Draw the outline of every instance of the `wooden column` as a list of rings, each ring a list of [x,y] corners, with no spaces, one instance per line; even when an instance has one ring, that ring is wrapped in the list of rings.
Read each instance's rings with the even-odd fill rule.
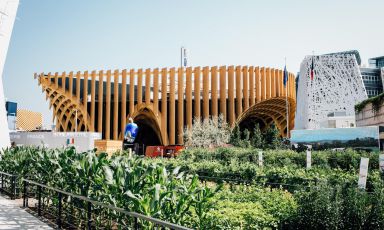
[[[277,97],[281,97],[281,93],[280,86],[282,84],[279,77],[278,72],[280,70],[276,69],[275,71],[275,75],[276,89],[276,95]]]
[[[151,94],[150,85],[151,71],[150,69],[146,69],[145,72],[145,103],[147,106],[151,104],[151,103],[150,92]]]
[[[221,66],[219,70],[220,78],[220,114],[222,114],[224,122],[227,118],[226,109],[227,91],[226,80],[226,66]]]
[[[119,115],[118,117],[119,111],[119,74],[120,76],[119,70],[115,70],[114,73],[114,105],[113,128],[113,138],[114,140],[118,140],[118,133],[119,129],[118,125],[118,121]]]
[[[170,71],[170,84],[169,95],[170,93],[169,100],[169,121],[168,119],[169,125],[169,144],[171,145],[175,144],[175,68],[171,68]]]
[[[243,88],[243,92],[244,100],[243,99],[244,111],[246,111],[248,109],[249,105],[249,91],[248,74],[248,67],[246,66],[245,65],[242,69]]]
[[[266,68],[262,67],[260,69],[260,85],[261,97],[261,101],[265,100],[266,98],[266,78],[265,69]]]
[[[271,96],[272,98],[276,97],[276,89],[275,74],[275,69],[271,69],[270,77],[271,79]]]
[[[270,68],[266,68],[266,76],[265,74],[266,82],[266,99],[272,98],[271,97],[271,84],[270,71],[271,73]]]
[[[201,75],[201,71],[200,67],[195,67],[194,70],[194,117],[197,119],[201,119],[200,104],[201,104],[200,95],[200,85],[201,79],[200,81]]]
[[[95,85],[96,75],[96,71],[92,71],[91,76],[92,80],[91,81],[91,113],[90,111],[91,127],[92,128],[91,131],[94,132],[95,130]]]
[[[57,90],[59,87],[58,81],[59,77],[59,75],[57,71],[54,76],[55,80],[55,86]]]
[[[120,134],[121,138],[119,139],[123,139],[124,137],[125,128],[126,124],[126,119],[127,115],[126,112],[127,94],[127,71],[125,68],[122,72],[122,84],[121,103],[121,136]]]
[[[66,92],[66,87],[65,89],[66,85],[66,72],[63,72],[61,78],[62,79],[61,82],[62,91],[65,92]]]
[[[203,120],[208,119],[209,119],[209,67],[203,67]]]
[[[177,143],[179,144],[183,144],[183,138],[184,118],[184,79],[183,72],[184,72],[183,68],[178,68],[178,111],[177,115],[178,119],[177,138]]]
[[[135,73],[134,69],[131,69],[130,72],[129,76],[130,75],[129,98],[129,116],[132,117],[134,112],[135,98]]]
[[[50,86],[54,85],[53,84],[52,80],[53,78],[51,72],[50,72],[46,75],[48,75],[46,79],[48,80]],[[38,75],[37,74],[36,72],[34,75],[35,79],[37,76],[39,80],[43,79],[44,78],[44,74],[42,73]]]
[[[72,70],[69,74],[69,87],[68,91],[71,98],[73,97],[73,72]]]
[[[143,73],[142,69],[138,69],[138,76],[137,91],[137,103],[139,106],[142,102],[142,77]]]
[[[236,120],[239,117],[242,112],[242,98],[241,75],[241,66],[236,66]]]
[[[214,119],[216,120],[218,116],[218,99],[217,80],[217,66],[213,66],[215,67],[211,67],[211,111],[212,119]]]
[[[167,68],[163,68],[161,71],[161,75],[162,79],[161,84],[161,125],[162,135],[166,135],[167,133],[167,105],[168,101],[167,94],[168,91],[167,90]],[[162,143],[165,145],[168,143]]]
[[[187,68],[186,69],[186,118],[187,128],[190,129],[192,128],[192,88],[192,69],[193,68],[189,67]]]
[[[76,75],[76,95],[77,103],[80,104],[80,93],[81,85],[80,87],[81,81],[80,82],[81,74],[79,70]]]
[[[105,127],[105,138],[106,140],[110,140],[110,133],[111,111],[111,70],[108,70],[106,74],[107,79],[106,84],[106,108]]]
[[[157,117],[158,113],[159,105],[158,106],[159,92],[159,69],[157,68],[155,68],[153,72],[153,108],[154,113]]]
[[[234,90],[235,92],[234,85],[234,66],[229,66],[228,69],[228,114],[229,112],[228,117],[229,124],[232,128],[234,126],[235,120],[235,113]]]
[[[257,65],[257,67],[255,67],[255,97],[256,101],[255,102],[257,103],[261,101],[261,80],[260,73],[260,69]]]
[[[102,133],[103,129],[103,94],[104,96],[103,91],[104,73],[105,72],[101,71],[99,73],[99,80],[98,97],[98,132]]]
[[[253,106],[255,103],[255,84],[254,71],[254,67],[252,66],[251,65],[248,69],[249,82],[250,98],[250,106]]]
[[[88,118],[88,71],[85,71],[84,74],[83,95],[83,105],[85,114],[83,114],[83,117],[85,129],[84,130],[85,132],[89,130],[87,130]],[[79,128],[81,128],[80,126]]]

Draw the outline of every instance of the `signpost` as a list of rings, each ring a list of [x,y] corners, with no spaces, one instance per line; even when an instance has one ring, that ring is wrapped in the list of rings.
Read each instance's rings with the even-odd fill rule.
[[[366,184],[368,172],[368,168],[369,158],[365,158],[363,157],[361,158],[359,174],[358,187],[362,189],[364,189],[366,188]]]
[[[311,150],[308,149],[306,152],[306,168],[309,169],[311,168]]]
[[[261,168],[263,165],[263,155],[262,151],[259,151],[258,154],[258,164]]]
[[[379,168],[380,172],[384,172],[384,154],[380,154],[379,157]]]

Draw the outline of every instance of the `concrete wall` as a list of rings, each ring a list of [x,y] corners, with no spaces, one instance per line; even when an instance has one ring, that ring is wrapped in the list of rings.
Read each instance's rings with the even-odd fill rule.
[[[15,142],[16,145],[29,146],[35,146],[51,148],[61,148],[70,146],[74,146],[79,151],[86,151],[91,150],[95,147],[94,142],[101,139],[101,133],[85,132],[76,132],[78,133],[72,132],[12,132],[10,134],[11,142]],[[67,144],[68,139],[72,138],[74,139],[74,144]]]
[[[368,126],[378,125],[379,126],[384,126],[384,108],[382,105],[379,110],[375,113],[372,108],[372,104],[370,102],[369,104],[365,106],[363,110],[360,112],[356,113],[356,123],[357,127]]]

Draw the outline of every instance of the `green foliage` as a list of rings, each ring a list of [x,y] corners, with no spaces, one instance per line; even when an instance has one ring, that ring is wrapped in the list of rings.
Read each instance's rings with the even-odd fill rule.
[[[374,97],[369,98],[355,105],[355,111],[357,112],[361,112],[370,102],[372,105],[372,109],[374,112],[375,113],[379,110],[383,103],[384,97],[384,93],[382,93]]]
[[[240,128],[237,123],[231,132],[230,139],[230,144],[234,145],[235,146],[240,146],[241,140],[241,133]]]
[[[74,148],[68,148],[63,150],[57,149],[52,150],[35,148],[15,148],[6,150],[1,155],[0,170],[26,178],[76,194],[82,195],[104,203],[123,208],[129,211],[133,211],[174,223],[195,227],[201,226],[206,219],[205,214],[210,208],[210,200],[220,188],[220,186],[215,189],[202,186],[196,175],[187,174],[178,167],[170,171],[160,162],[151,162],[138,158],[130,158],[123,156],[114,156],[108,159],[105,153],[97,155],[92,151],[79,154]]]
[[[278,130],[274,123],[266,130],[266,131],[264,135],[265,148],[270,149],[278,149],[280,146],[281,141],[279,135],[280,135]]]
[[[259,127],[259,124],[256,124],[252,134],[251,142],[251,146],[253,146],[255,148],[262,149],[264,146],[264,140],[263,136]]]
[[[342,152],[324,151],[312,151],[312,169],[306,169],[306,154],[288,150],[271,150],[263,151],[264,161],[264,167],[258,167],[258,150],[251,148],[219,148],[211,151],[204,149],[194,149],[184,150],[180,157],[176,159],[158,160],[165,161],[171,168],[177,165],[189,171],[198,173],[201,179],[217,182],[223,180],[229,183],[228,187],[215,196],[213,208],[209,215],[210,225],[206,225],[212,229],[384,229],[384,186],[382,180],[383,175],[378,171],[378,153],[369,153],[348,149]],[[358,172],[361,156],[370,158],[366,190],[357,189]]]
[[[223,146],[229,142],[230,134],[230,129],[222,114],[219,117],[208,119],[201,121],[200,118],[195,118],[193,122],[193,127],[185,129],[183,134],[184,142],[186,147],[202,147],[206,148]]]

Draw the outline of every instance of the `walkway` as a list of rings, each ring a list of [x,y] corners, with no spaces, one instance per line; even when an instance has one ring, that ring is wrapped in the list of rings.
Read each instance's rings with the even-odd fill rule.
[[[7,199],[4,195],[0,194],[0,230],[7,229],[11,230],[26,229],[53,229],[37,218],[33,216],[20,207],[22,203],[22,200],[13,200]]]

